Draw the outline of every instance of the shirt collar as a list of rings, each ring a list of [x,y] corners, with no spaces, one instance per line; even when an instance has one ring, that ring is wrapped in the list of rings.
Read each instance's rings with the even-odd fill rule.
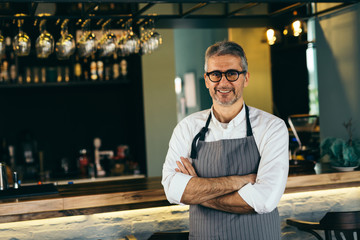
[[[240,112],[229,122],[227,127],[235,127],[239,125],[244,121],[246,121],[245,108],[245,101],[243,105],[243,106]],[[211,120],[216,126],[221,127],[222,127],[222,123],[218,121],[218,120],[215,116],[213,110],[213,105],[211,108],[211,112],[212,116]]]

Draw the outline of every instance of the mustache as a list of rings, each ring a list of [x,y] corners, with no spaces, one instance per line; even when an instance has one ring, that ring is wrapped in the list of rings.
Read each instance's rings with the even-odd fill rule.
[[[222,87],[223,88],[214,87],[214,90],[217,91],[221,90],[222,91],[234,91],[234,88],[230,87],[231,88],[227,87],[229,88],[224,87],[226,88]]]

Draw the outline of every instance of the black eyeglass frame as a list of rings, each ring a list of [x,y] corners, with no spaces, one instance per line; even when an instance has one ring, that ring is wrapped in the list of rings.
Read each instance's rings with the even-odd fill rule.
[[[224,74],[226,79],[230,82],[234,82],[238,80],[241,74],[243,74],[247,72],[246,70],[240,71],[232,69],[231,69],[229,70],[228,70],[224,72],[222,72],[217,70],[209,72],[204,73],[208,76],[208,77],[210,81],[216,83],[221,81],[222,77],[223,73]],[[220,80],[216,81],[214,81],[210,78],[210,74],[215,73],[215,72],[220,73],[221,73],[221,77]],[[229,72],[235,72],[239,75],[238,76],[235,80],[229,80],[227,76],[228,71]]]

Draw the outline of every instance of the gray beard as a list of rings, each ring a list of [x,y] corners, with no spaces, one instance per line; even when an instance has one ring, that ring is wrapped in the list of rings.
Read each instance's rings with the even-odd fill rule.
[[[226,106],[230,106],[234,104],[236,102],[242,97],[235,94],[235,97],[231,100],[226,102],[222,102],[216,94],[216,90],[215,89],[214,94],[212,97],[219,105]]]
[[[224,102],[220,101],[219,99],[215,98],[215,100],[219,105],[226,106],[230,106],[234,104],[239,98],[235,98],[230,101]]]

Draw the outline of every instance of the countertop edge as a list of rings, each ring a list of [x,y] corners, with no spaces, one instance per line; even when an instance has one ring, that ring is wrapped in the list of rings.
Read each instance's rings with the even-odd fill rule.
[[[116,192],[115,188],[113,192],[107,193],[102,193],[73,196],[61,196],[61,194],[50,197],[44,196],[44,199],[16,199],[12,202],[6,202],[0,203],[0,223],[56,217],[62,216],[83,215],[104,212],[108,212],[135,209],[164,206],[169,206],[165,196],[160,177],[151,177],[144,180],[144,186],[151,184],[151,188],[133,191],[128,191]],[[317,191],[327,189],[331,189],[347,187],[360,187],[360,171],[353,171],[351,172],[340,172],[315,175],[289,176],[286,187],[285,194],[308,191]]]

